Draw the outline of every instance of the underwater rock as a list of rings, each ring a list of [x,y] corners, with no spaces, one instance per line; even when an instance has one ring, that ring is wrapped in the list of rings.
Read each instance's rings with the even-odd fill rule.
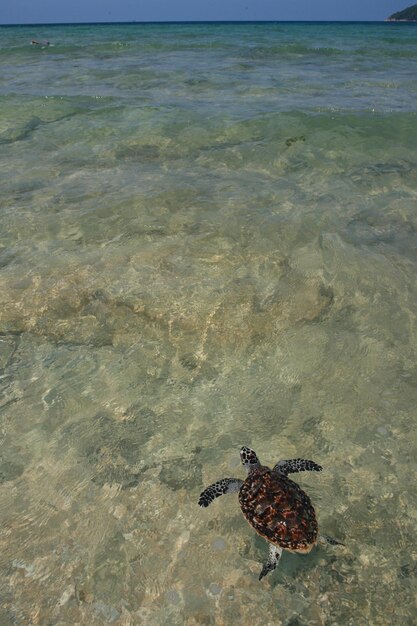
[[[103,619],[108,623],[113,623],[119,618],[120,614],[115,608],[102,602],[96,602],[92,604],[92,606],[99,617]]]
[[[17,254],[17,253],[18,252],[13,249],[9,248],[5,248],[0,251],[0,268],[6,267],[8,265],[13,261]]]
[[[92,480],[99,485],[110,484],[119,484],[123,490],[136,486],[142,479],[143,469],[138,466],[140,459],[139,451],[152,435],[155,427],[153,410],[145,408],[132,407],[125,414],[126,419],[120,421],[109,415],[96,415],[89,418],[85,418],[71,424],[64,426],[58,436],[57,443],[61,441],[73,442],[78,454],[91,466]]]
[[[383,244],[390,246],[399,253],[414,258],[415,252],[415,245],[416,227],[412,220],[400,212],[367,211],[356,216],[347,224],[345,235],[345,239],[356,246],[372,246]]]
[[[287,147],[289,147],[295,143],[300,142],[304,142],[306,141],[306,137],[303,135],[299,136],[296,136],[286,139],[285,143]]]
[[[159,479],[170,488],[174,490],[178,490],[182,488],[190,489],[194,486],[201,484],[202,480],[202,468],[201,464],[196,464],[195,461],[191,462],[187,459],[174,459],[176,460],[164,462],[161,471],[159,475]]]
[[[225,540],[221,537],[217,537],[217,538],[213,540],[212,545],[213,549],[217,551],[221,551],[226,549],[227,548],[227,544]]]
[[[0,484],[4,482],[15,480],[17,478],[24,472],[24,468],[23,464],[20,464],[12,461],[0,460]]]
[[[0,336],[0,369],[6,368],[16,351],[18,339],[12,335],[7,335],[3,336]]]

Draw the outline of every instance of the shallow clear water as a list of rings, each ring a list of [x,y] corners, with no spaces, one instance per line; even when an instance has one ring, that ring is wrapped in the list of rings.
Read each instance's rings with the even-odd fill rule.
[[[0,165],[1,169],[0,288],[1,445],[0,452],[0,624],[232,625],[415,625],[417,590],[416,518],[417,288],[416,280],[417,180],[417,28],[390,24],[226,24],[220,25],[122,25],[0,28]],[[257,582],[268,548],[246,523],[234,496],[224,497],[203,511],[196,504],[202,487],[224,476],[243,477],[238,448],[250,444],[267,465],[292,456],[311,458],[325,466],[323,474],[296,476],[315,504],[321,530],[346,542],[346,548],[317,547],[307,556],[284,554],[278,571]],[[31,38],[49,38],[51,47],[30,46]]]

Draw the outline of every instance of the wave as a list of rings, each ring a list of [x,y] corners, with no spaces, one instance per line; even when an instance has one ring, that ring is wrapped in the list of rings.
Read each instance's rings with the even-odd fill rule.
[[[320,56],[329,57],[343,55],[344,51],[341,49],[333,47],[312,47],[300,44],[291,43],[272,46],[259,46],[253,47],[248,50],[242,50],[242,55],[257,59],[276,57],[295,56],[308,56],[313,57]]]

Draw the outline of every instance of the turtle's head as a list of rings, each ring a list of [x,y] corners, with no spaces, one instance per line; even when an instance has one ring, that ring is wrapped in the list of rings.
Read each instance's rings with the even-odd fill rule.
[[[256,454],[253,450],[245,446],[241,448],[240,455],[241,461],[243,465],[249,474],[253,469],[254,469],[260,466],[259,460]]]

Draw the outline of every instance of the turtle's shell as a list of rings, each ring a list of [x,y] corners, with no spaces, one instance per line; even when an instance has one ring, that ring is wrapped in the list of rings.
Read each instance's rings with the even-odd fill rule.
[[[318,526],[314,509],[308,496],[298,485],[287,477],[276,472],[272,472],[269,468],[261,466],[252,470],[243,484],[239,492],[239,501],[244,515],[248,521],[258,533],[272,543],[291,551],[304,552],[309,552],[317,540]]]

